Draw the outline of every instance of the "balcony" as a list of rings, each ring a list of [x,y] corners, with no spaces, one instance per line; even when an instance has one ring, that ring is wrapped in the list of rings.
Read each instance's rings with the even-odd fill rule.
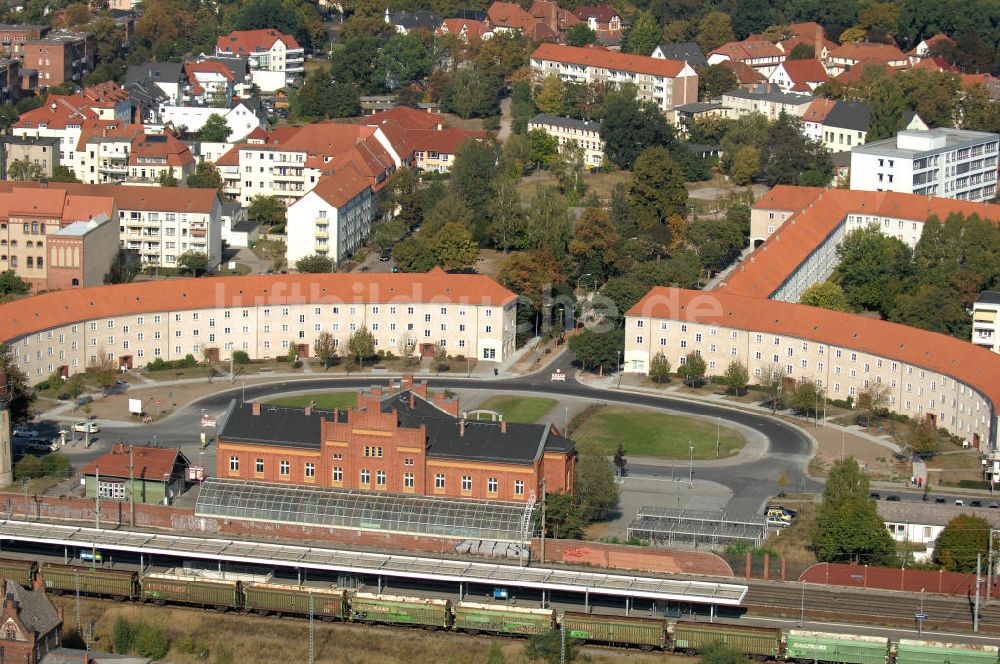
[[[99,172],[125,176],[128,170],[126,165],[101,164],[98,168]]]
[[[326,230],[317,229],[315,233],[315,239],[329,239],[329,232]]]
[[[204,238],[206,235],[206,229],[191,229],[190,233],[192,237],[200,238]]]

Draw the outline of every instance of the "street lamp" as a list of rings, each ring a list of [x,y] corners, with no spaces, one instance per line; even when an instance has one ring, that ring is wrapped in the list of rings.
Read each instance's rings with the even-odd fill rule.
[[[720,456],[720,451],[721,429],[721,418],[717,416],[717,439],[716,444],[717,458],[721,457]]]
[[[689,440],[689,488],[693,487],[693,442]]]

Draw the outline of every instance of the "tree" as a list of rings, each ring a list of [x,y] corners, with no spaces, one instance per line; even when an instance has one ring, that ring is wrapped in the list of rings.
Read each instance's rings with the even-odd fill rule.
[[[766,393],[773,415],[782,404],[782,393],[784,381],[784,371],[780,364],[774,362],[770,362],[759,367],[760,374],[758,380],[758,385]]]
[[[434,363],[437,373],[449,370],[450,366],[448,362],[448,357],[446,348],[439,346],[436,350],[434,356]]]
[[[886,384],[879,382],[874,382],[858,393],[858,407],[865,411],[867,418],[866,427],[870,432],[871,426],[872,416],[886,409],[890,405],[891,388]]]
[[[979,558],[985,560],[989,550],[989,540],[991,533],[991,527],[988,521],[980,517],[968,514],[960,514],[949,521],[936,540],[934,545],[933,562],[950,571],[974,574],[977,570],[977,562]]]
[[[574,234],[568,245],[569,253],[577,262],[580,274],[587,273],[600,277],[606,276],[617,259],[617,249],[620,239],[614,225],[606,213],[601,208],[586,208],[577,222]]]
[[[648,56],[653,52],[660,42],[661,38],[661,30],[654,15],[649,12],[642,12],[624,36],[622,51]]]
[[[253,196],[247,210],[248,218],[254,221],[272,226],[285,223],[287,216],[287,210],[283,202],[275,196],[267,196],[258,194]]]
[[[650,379],[659,384],[670,382],[671,364],[662,351],[654,355],[650,360],[649,375]]]
[[[117,377],[118,369],[117,363],[113,359],[109,358],[107,353],[101,348],[87,367],[87,373],[104,392],[106,394],[108,389],[114,384]]]
[[[559,76],[555,74],[551,74],[543,79],[538,89],[535,99],[535,104],[542,113],[546,113],[552,115],[562,115],[564,105],[563,92],[563,85]]]
[[[805,305],[822,308],[834,311],[851,312],[851,307],[843,288],[837,283],[831,281],[815,282],[805,290],[800,297],[800,303]]]
[[[437,265],[435,254],[429,245],[422,239],[411,237],[393,246],[392,255],[396,266],[403,272],[427,272]]]
[[[685,362],[679,366],[677,372],[679,377],[687,384],[691,387],[696,387],[704,378],[707,366],[704,359],[696,352],[693,351],[685,356]]]
[[[796,385],[791,398],[791,406],[796,410],[809,416],[818,418],[821,407],[825,402],[825,394],[823,388],[818,385],[815,381],[807,378],[802,378]]]
[[[317,254],[313,254],[301,258],[297,260],[295,266],[297,271],[304,273],[328,273],[333,271],[333,262],[328,256]]]
[[[50,182],[63,183],[79,183],[80,181],[69,167],[62,165],[55,165],[53,169],[52,175],[48,178]]]
[[[31,419],[31,407],[36,397],[34,392],[28,383],[27,378],[10,351],[7,345],[0,344],[0,369],[6,377],[8,390],[7,396],[11,422],[15,424]]]
[[[336,340],[330,332],[323,331],[315,339],[313,345],[313,351],[316,357],[320,359],[323,365],[324,371],[328,369],[331,363],[337,356],[337,345]]]
[[[695,39],[701,49],[706,53],[724,44],[735,40],[732,21],[729,14],[719,11],[710,11],[703,16],[698,25],[698,32]]]
[[[571,337],[569,341],[569,347],[574,352],[582,367],[585,371],[589,369],[599,371],[602,375],[606,369],[617,369],[622,351],[624,347],[624,330],[620,329],[599,333],[589,329],[585,329],[580,333]]]
[[[222,115],[213,112],[206,120],[199,133],[199,136],[202,141],[215,142],[226,142],[232,133],[232,130]]]
[[[687,228],[687,240],[696,250],[704,267],[711,270],[722,270],[732,263],[738,256],[746,243],[746,239],[741,226],[725,218],[719,219],[709,219],[696,220]]]
[[[804,42],[800,42],[794,46],[789,54],[788,60],[801,60],[816,59],[815,46]]]
[[[932,421],[926,419],[920,421],[915,424],[911,431],[907,441],[907,445],[910,451],[914,454],[924,456],[933,456],[940,450],[940,446],[936,428]]]
[[[742,0],[736,6],[732,20],[732,26],[737,38],[744,39],[752,34],[757,33],[772,24],[772,17],[771,10],[768,0]]]
[[[178,267],[191,272],[194,278],[205,272],[208,266],[208,255],[204,252],[192,250],[188,250],[180,255],[177,259],[177,263]]]
[[[560,262],[556,260],[551,250],[537,249],[531,251],[512,254],[503,262],[499,275],[500,282],[515,293],[528,300],[533,307],[539,308],[545,296],[550,293],[554,284],[565,283],[564,271]]]
[[[738,87],[738,78],[732,70],[720,64],[697,67],[699,90],[699,97],[704,100],[714,99],[729,91]]]
[[[744,393],[749,383],[749,370],[740,360],[736,359],[731,361],[723,375],[723,378],[728,389],[730,391],[738,397]]]
[[[619,444],[616,449],[613,459],[614,466],[618,471],[619,475],[623,477],[627,464],[626,451],[623,445]]]
[[[605,144],[605,156],[620,169],[631,170],[641,152],[651,147],[667,147],[673,144],[675,140],[673,129],[667,122],[665,116],[655,105],[637,101],[634,96],[617,91],[607,96],[601,130],[601,137]]]
[[[373,80],[388,90],[393,91],[414,81],[421,81],[432,72],[433,66],[432,40],[412,32],[408,34],[395,34],[380,48],[376,57],[376,63]]]
[[[883,235],[876,224],[849,232],[837,247],[839,262],[832,279],[842,287],[849,303],[855,308],[881,312],[886,317],[893,308],[903,283],[911,273],[911,249],[899,239]]]
[[[527,136],[530,148],[530,161],[533,166],[537,168],[550,166],[556,159],[558,155],[558,140],[542,129],[533,129],[528,131]]]
[[[893,542],[876,510],[874,503],[868,499],[869,479],[852,456],[835,463],[828,475],[823,495],[823,502],[818,511],[813,540],[813,547],[819,561],[824,562],[835,562],[862,563],[873,565],[891,564],[895,562],[896,556]]]
[[[156,179],[158,186],[170,188],[179,186],[179,181],[173,172],[173,168],[166,168],[160,172]]]
[[[733,156],[730,171],[733,181],[737,184],[742,186],[750,184],[760,169],[760,150],[756,147],[748,145],[741,146]]]
[[[364,360],[375,354],[375,340],[373,334],[368,330],[367,326],[363,325],[349,336],[346,345],[346,351],[354,360],[359,367],[363,365]]]
[[[19,277],[14,270],[8,269],[0,273],[0,300],[8,300],[18,296],[24,295],[30,292],[31,286]]]
[[[618,486],[615,482],[615,472],[611,461],[605,455],[583,452],[578,457],[575,468],[574,496],[578,502],[584,518],[590,522],[605,520],[618,508],[619,500]]]
[[[449,222],[437,233],[431,243],[431,248],[439,265],[446,270],[457,270],[475,265],[479,255],[479,249],[470,232],[459,222]]]
[[[565,39],[567,45],[577,47],[581,47],[597,43],[597,36],[596,32],[589,28],[586,23],[578,23],[569,29],[566,34]]]
[[[688,195],[680,169],[665,148],[647,148],[636,161],[629,196],[630,207],[641,230],[663,238],[663,243],[668,245],[671,240],[669,230],[665,229],[668,219],[671,215],[686,216]]]
[[[543,633],[532,636],[524,650],[525,656],[532,660],[541,660],[548,664],[559,664],[564,661],[571,662],[576,659],[579,649],[578,643],[572,638],[566,638],[565,659],[563,655],[561,630],[554,628]]]
[[[282,33],[302,36],[299,32],[301,25],[301,17],[294,11],[290,5],[286,5],[277,0],[250,0],[232,15],[230,21],[232,30],[275,29]]]
[[[497,80],[476,69],[461,69],[456,74],[443,99],[445,109],[463,118],[492,116],[497,114],[499,106],[499,94],[500,86]]]
[[[40,164],[32,162],[26,158],[11,161],[8,166],[8,179],[18,181],[37,181],[42,180],[45,176],[44,170]]]
[[[214,164],[208,161],[203,160],[198,162],[194,173],[190,174],[187,178],[186,182],[188,187],[195,188],[206,188],[221,189],[224,185],[223,179]]]
[[[870,106],[870,122],[866,141],[870,142],[892,137],[905,127],[904,111],[906,110],[905,104],[899,83],[893,78],[885,77],[876,84],[875,93]]]
[[[563,492],[546,493],[546,536],[555,538],[568,539],[582,539],[587,522],[583,517],[583,513],[574,497]]]
[[[827,151],[820,143],[806,139],[802,132],[802,122],[798,117],[782,112],[778,119],[770,128],[767,140],[761,153],[761,175],[770,184],[796,184],[806,186],[823,186],[829,182],[833,172],[833,166]]]
[[[528,245],[528,239],[527,216],[523,207],[517,187],[518,180],[504,178],[497,184],[497,196],[492,203],[490,213],[492,221],[492,241],[494,246],[500,248],[505,254],[511,249],[525,249]]]
[[[469,140],[460,145],[451,170],[450,189],[463,200],[473,214],[472,225],[476,230],[476,240],[485,240],[488,233],[488,212],[495,190],[494,186],[499,156],[497,146],[491,142]],[[483,232],[482,238],[479,231]]]

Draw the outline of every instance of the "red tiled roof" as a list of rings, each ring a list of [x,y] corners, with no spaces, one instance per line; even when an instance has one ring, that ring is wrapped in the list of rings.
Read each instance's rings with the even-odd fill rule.
[[[356,197],[369,187],[368,179],[364,177],[350,166],[339,171],[334,175],[321,177],[315,188],[310,192],[315,194],[331,205],[338,209]]]
[[[69,195],[65,189],[42,189],[35,183],[11,182],[11,186],[0,192],[0,218],[7,220],[13,217],[56,219],[66,225],[75,221],[87,221],[103,213],[110,219],[114,218],[115,200],[110,195],[99,196],[80,194]]]
[[[994,205],[900,193],[808,188],[787,186],[777,187],[755,204],[754,209],[779,209],[797,211],[758,248],[741,262],[721,286],[728,292],[756,298],[769,298],[823,241],[827,238],[848,214],[865,214],[923,221],[936,214],[942,220],[952,213],[974,214],[1000,222],[1000,207]]]
[[[464,303],[471,305],[505,306],[516,299],[516,295],[484,274],[447,274],[436,268],[427,273],[343,273],[268,275],[170,280],[94,287],[46,293],[0,305],[0,340],[11,341],[33,332],[99,318],[108,318],[157,311],[178,311],[196,309],[315,303],[379,302]],[[151,189],[147,187],[119,187],[123,189]]]
[[[257,52],[270,50],[276,41],[281,41],[288,49],[296,49],[301,48],[293,36],[283,34],[274,29],[262,29],[258,30],[236,31],[218,38],[216,47],[218,51],[239,56]]]
[[[162,211],[188,213],[210,213],[218,198],[218,192],[213,189],[189,188],[170,188],[114,185],[106,184],[50,183],[43,188],[40,183],[26,182],[0,181],[0,194],[12,192],[16,189],[44,189],[46,195],[51,196],[58,192],[64,192],[72,196],[82,195],[100,197],[114,197],[119,210]]]
[[[456,154],[461,145],[469,140],[484,140],[487,135],[485,131],[467,130],[456,128],[447,128],[439,131],[433,130],[417,130],[406,132],[407,138],[415,150],[428,151],[450,154]]]
[[[567,46],[547,43],[539,46],[532,55],[532,59],[560,62],[598,68],[611,69],[671,78],[677,77],[686,67],[684,62],[602,50]]]
[[[372,127],[379,126],[391,121],[404,129],[435,129],[443,124],[444,119],[440,114],[423,111],[404,106],[398,106],[391,109],[373,114],[364,118],[362,124]]]
[[[538,21],[557,31],[564,31],[581,22],[581,20],[571,12],[560,7],[557,3],[544,0],[535,0],[527,12]]]
[[[726,291],[696,291],[662,287],[655,287],[627,312],[626,316],[642,316],[717,325],[795,338],[854,349],[906,363],[944,374],[975,388],[995,404],[1000,403],[1000,356],[974,344],[945,335],[854,314],[839,312],[797,304],[740,295]]]
[[[759,72],[743,62],[736,60],[725,60],[718,64],[733,72],[736,75],[739,85],[748,85],[766,81],[766,78]]]
[[[819,60],[810,58],[811,59],[789,60],[785,60],[781,65],[792,81],[797,83],[816,82],[822,82],[830,79],[825,68]]]
[[[856,62],[869,61],[880,62],[886,64],[897,61],[908,61],[908,57],[894,45],[868,42],[844,44],[830,51],[829,58],[851,60]]]
[[[925,39],[921,42],[929,49],[930,49],[939,44],[944,43],[956,43],[949,37],[942,33],[938,33],[933,36]],[[917,50],[920,44],[915,47],[908,53],[912,55],[917,55]]]
[[[120,102],[129,99],[129,95],[123,88],[113,81],[106,81],[96,85],[84,88],[80,95],[84,99],[97,102]]]
[[[595,18],[598,23],[610,23],[612,19],[619,15],[617,11],[611,7],[583,6],[578,6],[574,13],[581,20],[586,21],[591,17]]]
[[[180,450],[176,448],[159,448],[134,446],[132,456],[132,476],[138,479],[161,481],[173,472]],[[82,475],[95,475],[98,471],[102,477],[130,478],[130,457],[127,446],[123,444],[115,444],[111,451],[83,466],[80,471]]]
[[[491,28],[487,23],[482,21],[453,18],[443,20],[442,26],[437,29],[438,34],[445,34],[460,35],[464,32],[468,38],[483,38],[486,34],[491,32]]]
[[[874,71],[886,71],[890,68],[884,63],[877,60],[866,59],[858,62],[845,71],[835,77],[834,80],[846,84],[860,82],[865,71],[869,70]]]
[[[709,53],[710,56],[714,54],[724,55],[733,60],[743,61],[758,58],[783,58],[785,53],[775,45],[765,39],[752,37],[740,42],[730,42],[719,47]]]
[[[503,27],[515,29],[523,29],[531,25],[534,21],[533,17],[516,2],[505,2],[497,1],[492,3],[487,12],[490,21],[493,26]]]
[[[222,62],[209,60],[199,62],[190,61],[183,64],[183,68],[187,75],[189,83],[196,84],[198,80],[197,74],[201,73],[210,74],[217,74],[222,76],[228,81],[235,81],[235,76],[229,67]]]
[[[97,114],[87,106],[87,101],[78,95],[61,96],[57,95],[50,95],[47,103],[40,107],[22,114],[12,127],[16,129],[36,129],[44,125],[50,129],[66,129],[67,125],[72,124],[81,125],[85,120],[97,118]]]
[[[140,165],[140,158],[164,158],[170,167],[179,167],[194,163],[194,159],[189,147],[169,132],[162,135],[149,136],[144,134],[134,140],[129,158],[129,165]]]

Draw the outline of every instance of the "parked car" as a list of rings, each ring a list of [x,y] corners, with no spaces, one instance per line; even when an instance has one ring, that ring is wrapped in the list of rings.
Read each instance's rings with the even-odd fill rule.
[[[93,397],[90,395],[83,395],[77,399],[76,404],[79,407],[93,402]]]
[[[12,432],[13,437],[28,438],[36,437],[40,435],[37,430],[25,427],[15,427]]]
[[[887,496],[886,500],[890,502],[897,502],[901,501],[901,500],[900,496],[896,495],[889,495],[891,496]]]
[[[391,260],[392,252],[391,248],[383,248],[380,254],[379,260],[383,262]]]
[[[797,511],[793,509],[777,504],[771,504],[766,507],[766,511],[769,513],[773,510],[781,512],[793,518],[797,515]]]
[[[969,502],[970,507],[982,507],[983,505],[981,501],[979,500],[973,500]]]
[[[876,500],[876,501],[881,499],[881,496],[879,492],[871,492],[869,496],[870,500]]]
[[[29,452],[35,452],[48,453],[58,449],[58,444],[43,438],[30,438],[25,445],[25,450]]]
[[[775,517],[769,516],[766,520],[766,524],[771,527],[775,527],[782,528],[786,527],[790,525],[790,520],[786,520],[780,517]]]
[[[73,431],[83,433],[98,433],[100,429],[99,425],[93,422],[79,422],[73,425]]]
[[[996,509],[1000,508],[1000,503],[999,503],[995,501],[990,503],[988,507],[991,508]]]
[[[941,497],[939,497],[934,500],[935,504],[945,504],[946,502],[945,498]]]
[[[954,501],[954,505],[957,506],[964,506],[964,501],[961,499],[957,499]]]

